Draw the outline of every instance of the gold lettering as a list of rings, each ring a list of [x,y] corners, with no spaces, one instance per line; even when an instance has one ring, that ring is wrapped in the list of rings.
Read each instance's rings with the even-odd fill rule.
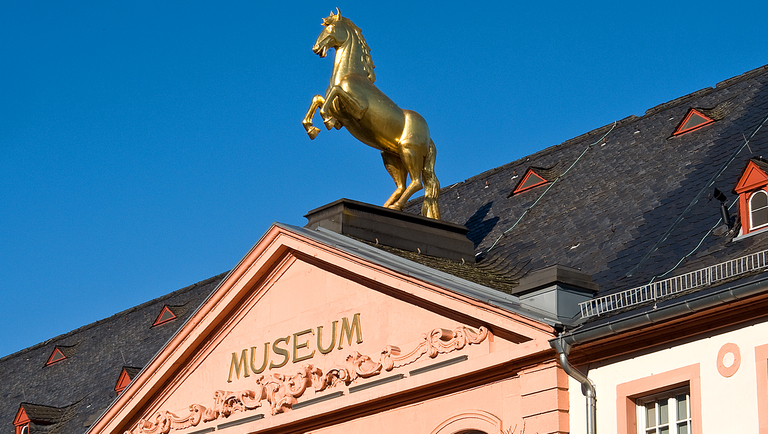
[[[351,327],[348,320],[345,316],[342,320],[342,325],[341,330],[339,336],[339,344],[338,349],[342,349],[342,345],[344,340],[344,336],[346,336],[350,346],[352,343],[352,332],[355,331],[356,339],[356,343],[362,343],[363,339],[362,334],[360,323],[360,313],[355,313],[353,318]]]
[[[247,349],[243,349],[241,354],[240,361],[237,357],[237,353],[232,352],[231,366],[230,364],[229,376],[227,382],[232,382],[232,378],[233,368],[238,380],[240,377],[241,367],[243,372],[243,377],[249,377],[250,373],[248,372],[247,355]]]
[[[310,333],[314,335],[314,331],[312,329],[308,329],[303,331],[293,334],[293,363],[294,363],[309,359],[313,357],[315,352],[314,350],[310,353],[299,357],[297,354],[299,349],[309,348],[309,340],[305,341],[299,345],[299,337]]]
[[[264,353],[263,360],[262,364],[260,368],[255,368],[255,363],[256,347],[251,347],[250,368],[254,374],[260,374],[266,369],[268,360],[269,350],[269,342],[265,342],[264,347]]]
[[[318,325],[317,329],[317,347],[321,354],[326,354],[332,351],[335,345],[336,341],[336,333],[337,325],[338,321],[333,321],[332,324],[332,334],[331,332],[332,337],[330,345],[326,348],[323,348],[322,341],[322,333],[323,327]]]
[[[283,342],[288,343],[290,339],[290,335],[286,337],[275,340],[272,346],[273,351],[276,355],[280,355],[284,357],[283,361],[277,364],[270,362],[270,369],[275,368],[279,368],[285,365],[289,361],[290,357],[289,351],[287,349],[279,348],[277,343]]]

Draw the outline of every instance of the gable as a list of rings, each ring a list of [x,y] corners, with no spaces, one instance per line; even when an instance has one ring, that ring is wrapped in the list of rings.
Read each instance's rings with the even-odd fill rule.
[[[512,193],[513,195],[533,188],[547,183],[547,180],[543,177],[535,172],[533,168],[529,168],[523,178],[518,184],[515,188]]]
[[[549,326],[413,279],[275,226],[226,279],[168,345],[105,414],[90,432],[157,432],[163,424],[181,429],[193,426],[203,429],[242,420],[272,427],[320,414],[338,406],[354,406],[381,395],[407,396],[407,391],[433,381],[445,381],[444,374],[437,371],[447,366],[458,375],[482,372],[485,368],[536,353],[549,351],[547,340],[555,333]]]
[[[695,109],[691,108],[686,116],[673,133],[673,136],[680,135],[700,128],[714,122],[714,120]]]
[[[734,190],[736,193],[740,194],[744,192],[764,186],[768,183],[768,174],[753,161],[749,161],[744,171],[738,181]]]
[[[27,414],[23,406],[20,406],[18,411],[14,419],[13,423],[16,427],[17,426],[30,422],[31,420]]]

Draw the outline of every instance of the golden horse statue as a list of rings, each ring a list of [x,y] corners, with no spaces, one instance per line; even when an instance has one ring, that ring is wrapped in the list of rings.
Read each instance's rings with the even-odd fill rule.
[[[314,139],[320,131],[311,122],[317,108],[327,129],[346,127],[353,136],[365,144],[380,150],[385,167],[396,184],[396,189],[383,206],[401,211],[409,198],[423,187],[426,191],[421,214],[429,218],[440,219],[438,201],[440,186],[434,171],[436,152],[426,121],[417,112],[401,109],[373,84],[375,80],[374,67],[369,48],[359,28],[347,18],[343,17],[337,8],[337,13],[323,19],[324,30],[319,35],[313,47],[313,52],[324,58],[331,47],[335,49],[334,65],[329,85],[324,96],[315,95],[302,123],[310,138]],[[410,184],[405,183],[410,175]]]

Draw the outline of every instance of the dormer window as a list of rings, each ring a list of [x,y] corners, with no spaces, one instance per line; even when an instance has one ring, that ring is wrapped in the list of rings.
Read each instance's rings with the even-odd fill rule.
[[[63,351],[62,352],[62,348],[57,346],[54,349],[46,363],[46,366],[49,366],[53,364],[61,361],[67,358]]]
[[[163,308],[153,324],[153,327],[169,322],[176,318],[176,315],[172,311],[168,305],[164,305]]]
[[[140,368],[130,367],[124,366],[118,379],[115,385],[114,389],[118,394],[122,392],[130,383],[135,377],[141,369]]]
[[[750,159],[737,184],[734,190],[739,195],[741,226],[743,235],[768,228],[768,162],[759,157]]]
[[[562,174],[562,165],[559,163],[551,167],[546,168],[538,167],[529,167],[523,177],[514,189],[508,196],[509,197],[525,191],[527,191],[539,186],[544,185],[556,179]]]
[[[760,190],[752,194],[749,207],[750,211],[750,229],[753,230],[768,225],[768,195],[764,190]]]
[[[17,412],[14,422],[15,430],[15,434],[29,434],[29,427],[30,419],[25,410],[23,404],[22,404]]]
[[[15,434],[28,434],[30,430],[30,424],[34,423],[37,427],[34,431],[56,432],[56,427],[52,426],[60,422],[68,407],[60,408],[23,402],[20,405],[13,422],[15,429]],[[42,426],[43,430],[36,429]]]
[[[714,119],[707,116],[698,110],[691,108],[686,116],[678,126],[673,134],[675,136],[696,130],[714,122]]]

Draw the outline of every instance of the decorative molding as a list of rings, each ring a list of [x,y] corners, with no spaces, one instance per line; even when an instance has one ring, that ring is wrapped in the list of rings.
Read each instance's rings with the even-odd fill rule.
[[[315,394],[342,384],[348,386],[359,378],[369,378],[415,362],[427,354],[432,359],[439,355],[461,350],[468,345],[478,344],[486,340],[490,332],[486,327],[480,327],[477,332],[461,325],[453,330],[438,328],[422,335],[418,344],[410,351],[404,352],[397,346],[387,345],[381,353],[378,362],[355,351],[348,355],[342,365],[333,367],[325,372],[311,364],[303,365],[292,375],[276,373],[256,377],[255,390],[230,391],[216,390],[213,395],[213,404],[210,408],[199,404],[191,404],[188,409],[189,415],[180,416],[168,411],[159,411],[147,419],[140,419],[132,429],[124,434],[167,434],[171,431],[185,429],[206,422],[228,417],[234,413],[253,410],[262,406],[265,400],[269,405],[271,415],[290,411],[307,389],[313,387]]]
[[[741,362],[741,357],[739,345],[732,343],[726,343],[720,349],[717,356],[717,369],[721,376],[727,378],[733,376],[739,369]],[[733,359],[730,364],[726,365],[725,358],[730,353]]]
[[[494,434],[504,434],[502,420],[496,416],[486,411],[480,410],[471,410],[466,412],[450,417],[433,430],[430,434],[448,434],[467,431],[482,432]]]

